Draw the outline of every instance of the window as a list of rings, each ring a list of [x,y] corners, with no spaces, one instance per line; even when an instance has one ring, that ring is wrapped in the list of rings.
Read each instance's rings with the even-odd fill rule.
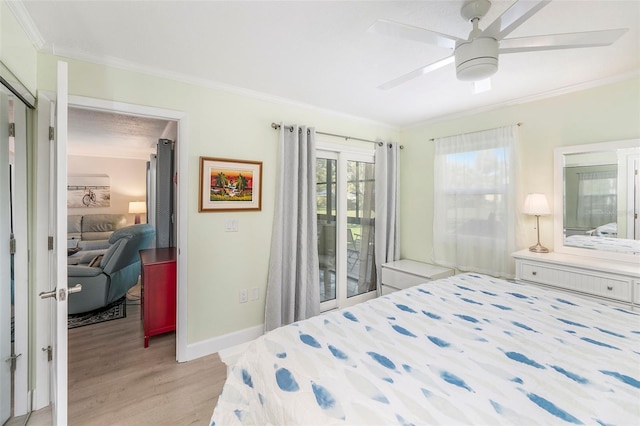
[[[609,168],[614,167],[616,170],[611,170],[584,172],[578,174],[578,206],[577,210],[578,220],[578,225],[587,229],[591,229],[608,223],[617,222],[617,166],[609,166]]]
[[[515,250],[515,168],[513,162],[515,155],[515,130],[512,126],[488,131],[436,139],[436,152],[434,164],[434,260],[443,265],[463,270],[480,272],[498,276],[513,277],[513,265],[509,254]]]
[[[318,243],[321,311],[348,306],[375,297],[376,285],[374,263],[374,188],[374,158],[373,151],[356,151],[352,148],[346,147],[324,145],[319,142],[318,146],[316,171],[317,175],[317,197]]]

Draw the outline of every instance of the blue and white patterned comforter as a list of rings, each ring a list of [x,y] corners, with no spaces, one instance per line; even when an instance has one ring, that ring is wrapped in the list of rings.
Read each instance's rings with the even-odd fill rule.
[[[623,239],[614,237],[581,235],[572,235],[565,238],[564,245],[566,246],[611,252],[631,254],[636,255],[640,255],[640,240]]]
[[[640,424],[640,316],[634,312],[559,293],[473,274],[462,274],[397,292],[344,310],[333,312],[277,329],[255,340],[231,369],[211,420],[212,425],[254,424],[258,425],[407,424],[586,424],[617,425]]]

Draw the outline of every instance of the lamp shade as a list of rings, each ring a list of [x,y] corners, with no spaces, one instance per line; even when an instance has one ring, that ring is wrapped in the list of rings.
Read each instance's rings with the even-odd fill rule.
[[[549,215],[550,211],[548,203],[546,198],[544,194],[531,193],[527,195],[524,206],[523,213],[529,215],[537,215],[535,216]]]
[[[129,213],[139,214],[144,213],[146,213],[146,202],[142,201],[131,201],[133,202],[129,202]]]

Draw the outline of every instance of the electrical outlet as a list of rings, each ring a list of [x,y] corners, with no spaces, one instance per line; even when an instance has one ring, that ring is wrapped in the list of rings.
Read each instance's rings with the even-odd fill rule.
[[[251,300],[254,301],[259,299],[259,288],[256,287],[251,289]]]
[[[246,303],[248,300],[248,294],[247,289],[241,289],[239,293],[239,303]]]

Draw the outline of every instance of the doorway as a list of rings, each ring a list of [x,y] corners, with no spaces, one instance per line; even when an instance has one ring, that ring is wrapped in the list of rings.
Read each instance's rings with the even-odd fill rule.
[[[69,105],[71,109],[89,110],[110,114],[140,117],[144,119],[156,119],[174,123],[175,129],[176,150],[175,169],[177,174],[182,170],[187,170],[187,154],[188,150],[186,128],[187,115],[181,112],[137,105],[106,101],[76,96],[69,96]],[[177,310],[175,355],[176,361],[186,361],[186,356],[186,263],[182,260],[186,252],[187,239],[186,230],[186,202],[180,203],[181,198],[186,198],[187,194],[188,183],[186,177],[178,180],[176,187],[176,208],[175,213],[176,235],[175,245],[179,248],[177,264]],[[44,375],[38,374],[36,378],[36,389],[48,389],[48,382],[49,378]],[[46,335],[36,343],[38,348],[46,345]],[[48,401],[41,401],[37,408],[41,408],[47,405]],[[46,363],[39,363],[46,368]],[[70,127],[74,124],[70,122]]]

